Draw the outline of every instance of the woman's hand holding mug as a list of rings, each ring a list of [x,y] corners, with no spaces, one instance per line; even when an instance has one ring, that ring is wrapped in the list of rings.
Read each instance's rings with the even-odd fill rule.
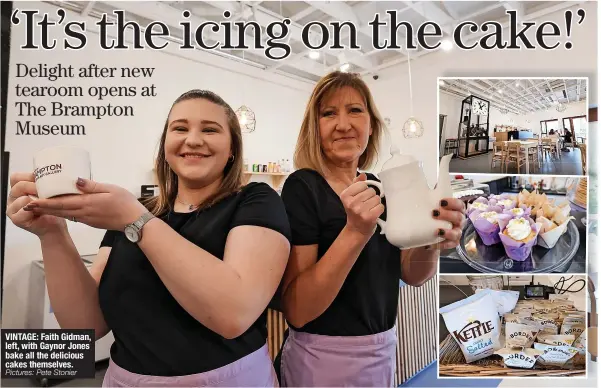
[[[451,198],[443,198],[440,202],[440,208],[433,210],[433,216],[435,219],[447,221],[453,225],[452,229],[441,229],[437,232],[439,236],[444,238],[445,240],[437,244],[436,249],[449,249],[454,248],[459,245],[466,219],[465,214],[466,208],[462,200]]]
[[[385,208],[375,190],[364,183],[367,179],[365,174],[362,173],[354,179],[353,183],[341,193],[340,197],[347,215],[347,227],[351,230],[356,231],[366,236],[370,236],[374,233],[379,216],[384,212]]]
[[[123,231],[127,225],[134,222],[148,210],[137,199],[134,195],[125,189],[115,185],[101,183],[86,179],[79,178],[76,185],[82,194],[76,195],[69,195],[44,199],[39,199],[32,201],[25,206],[24,210],[38,216],[56,216],[76,222],[81,222],[93,227],[102,229]]]
[[[61,231],[66,229],[66,223],[63,219],[47,214],[36,214],[23,209],[34,200],[30,196],[37,197],[38,194],[34,180],[34,173],[19,172],[11,174],[10,179],[10,183],[11,189],[8,195],[6,212],[8,217],[15,225],[40,237],[49,232]]]

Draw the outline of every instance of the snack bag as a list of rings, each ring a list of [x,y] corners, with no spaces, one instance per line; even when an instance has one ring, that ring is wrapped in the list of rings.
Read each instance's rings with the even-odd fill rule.
[[[499,355],[503,358],[505,366],[517,368],[532,369],[535,364],[538,357],[543,354],[543,351],[530,348],[513,348],[505,347],[493,353]]]
[[[443,317],[447,328],[461,349],[468,364],[491,355],[497,350],[501,348],[500,339],[501,325],[495,300],[490,290],[484,290],[469,297],[441,308],[440,313]]]

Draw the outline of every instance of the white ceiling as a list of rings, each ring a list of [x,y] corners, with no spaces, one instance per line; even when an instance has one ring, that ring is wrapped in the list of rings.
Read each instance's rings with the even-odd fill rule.
[[[439,83],[439,90],[463,98],[473,95],[486,99],[496,108],[517,114],[526,114],[542,110],[553,109],[560,109],[567,104],[580,101],[587,101],[587,78],[523,78],[519,79],[491,78],[440,78]]]
[[[376,1],[206,1],[128,2],[114,1],[48,1],[53,4],[61,6],[91,17],[98,17],[105,12],[110,16],[115,9],[125,10],[128,20],[137,20],[143,27],[152,21],[160,20],[169,26],[172,37],[181,38],[182,10],[189,10],[192,14],[189,20],[193,29],[204,21],[224,21],[223,12],[227,10],[233,13],[228,20],[239,21],[256,21],[261,27],[266,38],[265,28],[272,22],[288,18],[292,21],[289,45],[293,51],[285,60],[277,61],[266,58],[263,50],[207,50],[211,54],[225,56],[230,59],[244,62],[268,71],[307,81],[314,82],[329,71],[339,68],[342,63],[350,63],[349,71],[366,75],[407,61],[406,53],[399,50],[377,50],[372,47],[369,23],[378,12],[383,22],[388,20],[386,10],[393,9],[398,11],[397,22],[408,21],[415,28],[425,21],[435,21],[442,27],[446,39],[452,34],[453,28],[462,21],[470,20],[476,23],[496,20],[507,25],[506,9],[517,9],[522,21],[531,20],[573,6],[575,2],[551,1],[522,1],[518,2],[490,1]],[[359,31],[357,39],[363,50],[321,50],[319,58],[310,58],[310,52],[301,41],[301,28],[310,21],[352,21]],[[434,51],[430,50],[419,50],[411,53],[411,59],[415,60]],[[398,42],[404,47],[404,28],[399,28]],[[208,38],[222,39],[223,35],[208,33]],[[252,39],[252,29],[248,29],[246,39]],[[385,26],[382,31],[388,34]]]

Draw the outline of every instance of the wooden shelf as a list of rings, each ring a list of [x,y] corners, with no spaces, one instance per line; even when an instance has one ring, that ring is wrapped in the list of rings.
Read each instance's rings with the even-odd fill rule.
[[[278,188],[286,176],[287,177],[290,173],[258,172],[254,172],[246,171],[242,174],[244,174],[243,184],[247,184],[250,180],[253,175],[258,176],[270,176],[273,188]]]

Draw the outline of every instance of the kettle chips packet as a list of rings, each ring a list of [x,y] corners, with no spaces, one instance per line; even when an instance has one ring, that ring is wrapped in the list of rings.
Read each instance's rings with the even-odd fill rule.
[[[484,290],[469,297],[441,308],[440,312],[450,333],[459,346],[464,356],[467,363],[470,363],[492,355],[494,351],[501,348],[500,339],[501,325],[495,300],[489,290]]]

